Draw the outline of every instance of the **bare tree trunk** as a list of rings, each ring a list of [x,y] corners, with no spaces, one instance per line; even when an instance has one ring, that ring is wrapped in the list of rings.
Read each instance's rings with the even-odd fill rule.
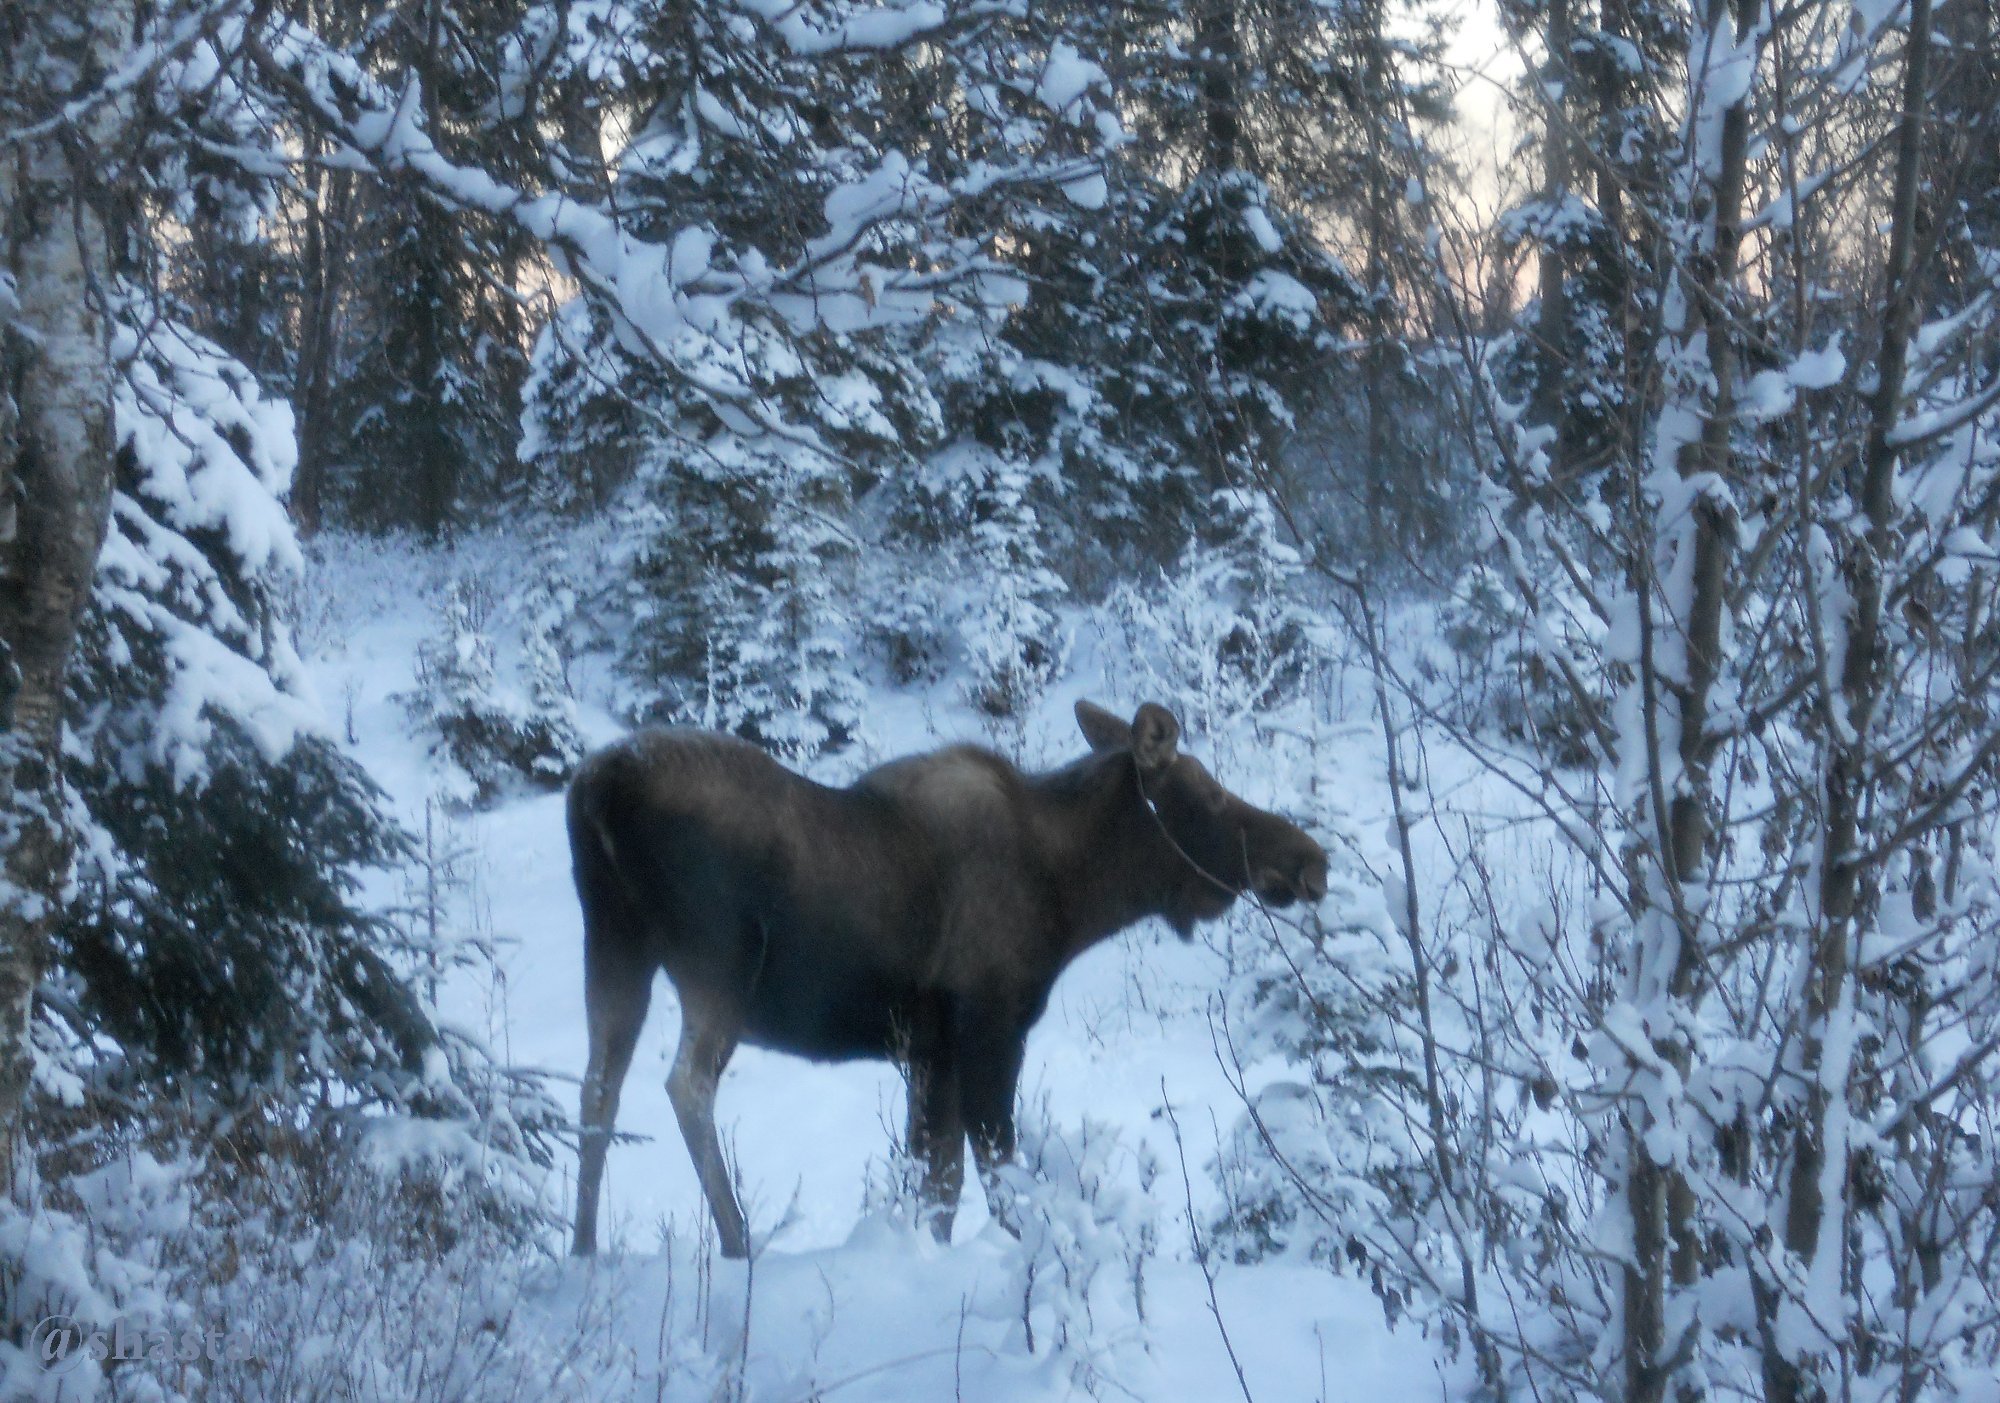
[[[1530,413],[1534,421],[1557,429],[1551,449],[1551,475],[1558,481],[1565,481],[1572,444],[1565,390],[1572,351],[1564,254],[1545,233],[1540,243],[1537,260],[1537,309],[1536,338],[1539,344],[1539,365]],[[1547,119],[1543,135],[1544,201],[1552,208],[1571,196],[1571,140],[1565,103],[1571,99],[1572,31],[1568,0],[1550,0],[1547,23],[1547,57],[1542,76]]]
[[[1236,284],[1249,275],[1250,265],[1237,225],[1242,193],[1231,179],[1240,168],[1242,119],[1240,82],[1243,64],[1236,0],[1201,0],[1194,19],[1201,112],[1202,176],[1206,184],[1207,208],[1196,210],[1190,233],[1223,284]],[[1252,433],[1246,419],[1250,405],[1229,393],[1205,364],[1193,372],[1213,381],[1208,392],[1208,421],[1214,458],[1209,467],[1211,488],[1229,487],[1241,481],[1246,467],[1254,473],[1266,465],[1251,464]]]
[[[1596,271],[1599,278],[1608,280],[1604,304],[1618,309],[1621,353],[1619,363],[1628,404],[1641,399],[1643,393],[1638,383],[1647,360],[1641,345],[1640,313],[1632,294],[1634,268],[1629,263],[1608,261]],[[1620,65],[1599,61],[1598,68],[1596,127],[1598,145],[1608,153],[1616,150],[1612,135],[1625,127],[1625,109],[1631,98],[1633,82]],[[1602,159],[1596,169],[1596,192],[1599,214],[1609,234],[1609,245],[1620,249],[1631,246],[1624,197],[1627,171],[1609,159]],[[1599,22],[1607,49],[1635,41],[1625,31],[1626,17],[1625,0],[1601,0]]]
[[[302,163],[299,215],[302,223],[297,338],[298,349],[290,396],[294,410],[299,451],[289,506],[302,534],[311,535],[323,525],[329,476],[340,437],[333,420],[343,349],[343,315],[353,258],[352,222],[356,205],[356,177],[349,171],[322,168],[317,158],[327,155],[327,137],[310,122],[302,134],[307,160]],[[307,19],[322,34],[338,43],[350,40],[351,18],[332,5],[310,9]]]
[[[348,217],[352,207],[353,175],[344,171],[324,172],[309,166],[305,177],[304,248],[299,316],[299,349],[292,393],[298,428],[299,452],[292,497],[293,513],[302,531],[311,535],[323,522],[327,478],[336,435],[331,420],[340,344],[340,314],[349,259]],[[317,144],[316,134],[306,139]]]
[[[1907,346],[1917,308],[1912,275],[1930,47],[1930,0],[1912,0],[1897,140],[1884,310],[1869,428],[1861,460],[1857,498],[1866,523],[1865,538],[1847,553],[1845,576],[1852,603],[1845,658],[1835,695],[1820,698],[1826,745],[1818,923],[1806,983],[1801,1065],[1820,1073],[1808,1079],[1805,1113],[1793,1141],[1784,1244],[1805,1263],[1843,1249],[1847,1211],[1844,1192],[1827,1193],[1829,1177],[1845,1178],[1849,1150],[1838,1103],[1846,1097],[1847,1070],[1821,1067],[1829,1044],[1828,1023],[1851,998],[1851,947],[1874,894],[1874,874],[1865,872],[1859,826],[1867,798],[1871,727],[1887,670],[1882,651],[1883,573],[1894,559],[1896,510],[1892,490],[1897,451],[1890,437],[1902,407]]]
[[[1205,172],[1216,176],[1237,168],[1241,120],[1237,87],[1241,56],[1235,0],[1205,0],[1196,20],[1202,92]]]
[[[108,519],[114,448],[110,364],[102,301],[110,262],[99,170],[122,119],[115,103],[101,103],[75,125],[8,149],[0,166],[0,211],[5,211],[5,254],[12,306],[0,286],[0,312],[5,314],[4,386],[10,409],[0,445],[0,497],[16,507],[0,528],[0,1117],[9,1140],[0,1159],[0,1189],[12,1190],[22,1149],[20,1131],[32,1063],[29,1042],[33,998],[71,856],[59,791],[59,751],[66,673]],[[7,117],[30,122],[96,85],[124,53],[134,22],[129,4],[65,0],[10,12],[3,35]],[[70,80],[63,91],[48,90],[52,73]]]
[[[1363,363],[1366,398],[1366,509],[1370,523],[1378,534],[1388,532],[1391,491],[1387,476],[1391,469],[1388,447],[1388,385],[1395,355],[1391,348],[1389,255],[1395,193],[1389,188],[1382,122],[1372,120],[1367,127],[1369,162],[1367,233],[1368,344]],[[1366,51],[1367,91],[1372,99],[1386,102],[1387,81],[1383,69],[1383,37],[1380,8],[1371,5],[1364,13],[1370,36]]]
[[[1712,740],[1708,733],[1711,692],[1720,666],[1725,587],[1735,540],[1726,494],[1735,419],[1736,333],[1727,307],[1738,267],[1749,140],[1748,85],[1723,108],[1713,165],[1690,151],[1686,193],[1692,227],[1701,231],[1680,254],[1679,325],[1669,312],[1670,365],[1665,413],[1698,421],[1701,429],[1672,445],[1671,468],[1691,487],[1688,524],[1658,523],[1662,546],[1671,541],[1673,573],[1681,573],[1678,552],[1690,552],[1687,599],[1666,601],[1673,617],[1651,620],[1654,580],[1640,580],[1649,751],[1653,841],[1663,883],[1641,875],[1634,902],[1645,915],[1634,970],[1634,1003],[1669,1011],[1654,1035],[1656,1052],[1684,1086],[1693,1060],[1682,1015],[1695,996],[1704,943],[1710,938],[1708,901]],[[1631,1110],[1626,1191],[1634,1253],[1624,1272],[1625,1392],[1628,1403],[1657,1403],[1694,1342],[1667,1338],[1670,1292],[1695,1286],[1701,1269],[1693,1192],[1680,1165],[1657,1160],[1648,1145],[1654,1124],[1645,1105]],[[1696,39],[1690,110],[1713,109],[1718,75],[1711,69],[1743,45],[1757,17],[1757,0],[1709,0],[1704,35]],[[1655,639],[1681,639],[1685,665],[1662,668],[1654,655]],[[1662,780],[1660,747],[1674,733],[1679,783]]]

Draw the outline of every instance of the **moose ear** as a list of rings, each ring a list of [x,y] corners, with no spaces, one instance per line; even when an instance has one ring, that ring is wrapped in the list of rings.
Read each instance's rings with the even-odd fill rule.
[[[1164,707],[1148,702],[1140,706],[1130,727],[1131,745],[1140,770],[1145,774],[1157,774],[1171,764],[1175,757],[1181,728],[1176,718]]]
[[[1080,700],[1075,704],[1074,712],[1081,731],[1093,751],[1121,750],[1131,745],[1132,729],[1124,720],[1086,700]]]

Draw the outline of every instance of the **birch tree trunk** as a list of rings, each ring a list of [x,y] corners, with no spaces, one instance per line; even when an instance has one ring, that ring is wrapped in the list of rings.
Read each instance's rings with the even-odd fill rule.
[[[44,136],[10,145],[0,160],[0,209],[5,215],[5,395],[8,405],[0,447],[0,498],[14,509],[0,517],[0,1113],[7,1135],[0,1190],[12,1190],[22,1150],[20,1129],[32,1064],[29,1035],[33,999],[70,860],[57,770],[66,672],[106,525],[113,470],[112,380],[103,303],[110,254],[99,173],[121,120],[116,103],[102,101]],[[89,0],[9,6],[1,38],[6,127],[24,126],[93,91],[126,51],[134,20],[130,4]]]

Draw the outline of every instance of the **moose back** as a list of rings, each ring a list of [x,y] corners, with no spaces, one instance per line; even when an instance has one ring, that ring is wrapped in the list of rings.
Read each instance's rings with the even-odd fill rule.
[[[982,1173],[1013,1154],[1015,1096],[1027,1036],[1063,967],[1092,945],[1148,916],[1162,916],[1184,939],[1247,891],[1276,907],[1324,897],[1328,869],[1324,849],[1293,823],[1241,801],[1178,747],[1180,725],[1163,706],[1142,704],[1130,723],[1085,701],[1075,711],[1090,753],[1053,772],[1029,775],[990,751],[963,745],[893,761],[838,789],[796,775],[750,743],[691,730],[645,730],[588,758],[570,787],[567,822],[582,913],[589,1054],[583,1089],[581,1156],[574,1251],[592,1253],[606,1152],[656,974],[663,970],[679,994],[683,1026],[667,1089],[727,1256],[747,1255],[749,1232],[715,1134],[715,1088],[734,1050],[744,1042],[820,1060],[894,1058],[908,1070],[910,1150],[922,1166],[933,1230],[947,1238],[963,1178],[963,1146],[968,1132]]]

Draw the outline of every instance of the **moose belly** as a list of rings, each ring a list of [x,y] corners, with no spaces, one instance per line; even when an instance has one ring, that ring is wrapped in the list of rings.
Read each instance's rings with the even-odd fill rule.
[[[752,1044],[822,1061],[894,1057],[905,1041],[917,990],[856,962],[822,960],[808,963],[778,962],[757,981],[746,1016],[745,1037]]]

